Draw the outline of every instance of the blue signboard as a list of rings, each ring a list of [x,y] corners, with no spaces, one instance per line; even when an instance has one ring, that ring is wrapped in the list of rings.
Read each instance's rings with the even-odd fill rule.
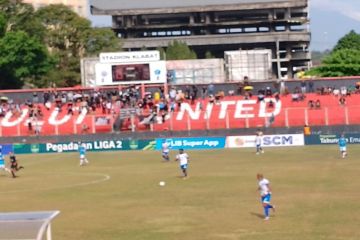
[[[340,135],[338,134],[325,134],[321,135],[313,135],[305,136],[305,143],[306,145],[331,144],[338,144],[338,142]],[[352,144],[360,144],[360,134],[345,134],[345,137],[347,141],[347,143]]]
[[[8,152],[13,152],[13,145],[11,144],[0,144],[2,148],[2,153],[3,155],[7,155],[10,153]]]
[[[200,138],[174,138],[160,139],[156,139],[156,150],[160,150],[162,149],[162,145],[165,141],[167,143],[170,149],[220,149],[225,147],[226,138],[224,137],[202,137]]]

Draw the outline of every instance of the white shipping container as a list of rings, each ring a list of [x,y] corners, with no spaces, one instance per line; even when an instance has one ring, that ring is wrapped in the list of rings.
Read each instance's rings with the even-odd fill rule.
[[[177,84],[197,84],[220,83],[225,82],[224,65],[223,59],[199,59],[195,60],[171,60],[166,62],[167,70],[171,74],[169,82]]]
[[[272,57],[272,53],[270,49],[266,49],[262,50],[249,50],[227,51],[225,53],[225,70],[227,74],[227,81],[242,81],[246,76],[251,81],[260,81],[269,80],[271,77],[272,67],[272,63],[271,61]]]

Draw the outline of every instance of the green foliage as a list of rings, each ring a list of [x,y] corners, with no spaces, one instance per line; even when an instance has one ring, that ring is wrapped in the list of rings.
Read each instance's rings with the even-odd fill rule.
[[[102,52],[121,51],[122,49],[121,41],[117,38],[113,31],[109,28],[91,28],[86,32],[85,37],[85,42],[86,56],[98,56],[99,53]]]
[[[33,80],[38,77],[48,72],[51,67],[51,63],[49,60],[47,50],[43,44],[38,39],[31,37],[26,33],[22,31],[18,31],[14,32],[7,32],[0,40],[0,89],[19,88],[23,86],[25,79]]]
[[[338,41],[337,45],[335,46],[333,50],[334,52],[345,49],[349,49],[360,50],[360,35],[358,34],[353,30],[352,30]]]
[[[5,33],[7,21],[6,22],[6,18],[4,14],[0,13],[0,37],[3,37]]]
[[[160,47],[159,47],[155,50],[159,51],[160,56],[160,60],[166,60],[166,52],[164,48]]]
[[[1,0],[0,3],[0,11],[7,20],[5,27],[5,31],[23,31],[27,33],[32,37],[38,38],[40,40],[44,38],[45,28],[41,24],[38,18],[34,14],[34,7],[30,4],[22,3],[21,1]]]
[[[326,56],[322,61],[323,65],[312,69],[305,74],[307,75],[313,76],[328,77],[356,76],[360,75],[360,35],[352,31],[342,38],[341,38],[330,55]]]
[[[188,47],[186,43],[175,40],[168,45],[166,52],[166,59],[169,60],[176,60],[193,59],[197,59],[197,56],[195,52]]]
[[[58,86],[73,86],[80,83],[80,60],[82,57],[98,55],[101,51],[118,51],[122,48],[120,42],[111,29],[105,28],[92,28],[89,20],[79,16],[65,5],[50,5],[40,9],[35,12],[32,5],[23,3],[19,0],[0,0],[0,88],[21,88],[25,82],[37,87],[47,87],[54,82]]]
[[[114,33],[108,28],[91,28],[90,21],[79,16],[66,6],[61,4],[59,5],[50,5],[41,9],[36,13],[47,30],[45,38],[45,42],[57,60],[57,65],[53,72],[49,73],[42,82],[44,83],[51,82],[61,87],[72,86],[80,84],[81,75],[80,74],[80,59],[87,56],[94,56],[103,51],[118,51],[122,48],[120,42],[116,37]]]

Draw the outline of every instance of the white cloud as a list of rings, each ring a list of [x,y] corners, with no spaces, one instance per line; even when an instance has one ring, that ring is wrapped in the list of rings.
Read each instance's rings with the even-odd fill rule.
[[[322,10],[333,11],[338,12],[345,16],[353,19],[357,21],[360,21],[360,2],[357,0],[310,0],[310,4],[315,8]]]

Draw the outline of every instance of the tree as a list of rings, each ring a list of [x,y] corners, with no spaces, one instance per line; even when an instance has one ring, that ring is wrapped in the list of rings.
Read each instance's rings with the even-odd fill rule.
[[[186,43],[175,40],[173,42],[169,43],[169,44],[166,51],[166,59],[169,60],[174,60],[193,59],[197,59],[197,56],[195,52],[188,47]]]
[[[358,34],[353,30],[351,30],[351,31],[339,40],[337,44],[334,48],[333,51],[335,52],[339,50],[348,49],[360,50],[360,35]]]
[[[35,10],[31,4],[22,3],[22,1],[16,0],[0,0],[0,11],[7,21],[6,20],[5,30],[6,32],[13,31],[23,31],[29,34],[29,36],[37,38],[41,41],[44,37],[45,29],[41,24],[39,19],[34,14]]]
[[[52,82],[59,86],[73,86],[79,84],[81,79],[80,72],[80,59],[87,56],[93,56],[103,51],[118,51],[121,47],[120,41],[110,29],[102,28],[91,28],[90,21],[79,16],[65,5],[59,4],[56,5],[52,5],[39,9],[36,14],[46,29],[45,42],[54,58],[57,60],[56,69],[47,76],[42,83]]]
[[[333,50],[328,56],[323,59],[323,64],[320,66],[312,69],[305,74],[307,75],[325,77],[353,76],[360,75],[360,35],[353,31],[349,33],[342,38],[341,38]]]
[[[7,32],[0,40],[0,89],[20,88],[24,85],[25,79],[29,79],[31,81],[48,72],[51,67],[47,50],[37,38],[31,37],[23,31],[18,31],[14,32]]]
[[[343,50],[338,50],[334,52],[323,60],[323,65],[313,69],[306,75],[316,75],[326,77],[333,77],[352,76],[356,76],[360,75],[360,50],[348,49],[341,49]]]
[[[122,50],[122,46],[121,42],[110,28],[91,28],[86,32],[85,37],[86,41],[85,44],[86,56],[98,56],[99,53],[103,52],[120,51]]]

